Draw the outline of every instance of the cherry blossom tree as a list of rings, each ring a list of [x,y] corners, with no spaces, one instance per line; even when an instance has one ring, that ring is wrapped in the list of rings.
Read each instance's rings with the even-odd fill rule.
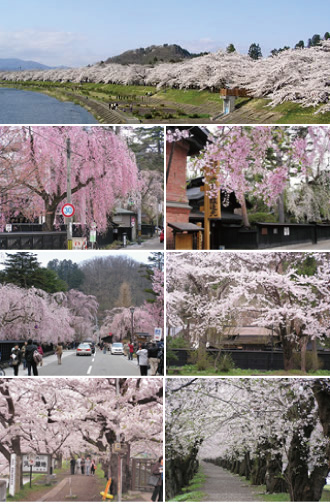
[[[32,338],[44,343],[70,342],[76,339],[91,339],[93,335],[93,328],[98,306],[95,296],[86,295],[79,291],[71,290],[66,293],[60,292],[53,294],[49,294],[42,290],[34,288],[24,289],[11,284],[0,285],[0,340],[19,340]]]
[[[89,225],[95,220],[100,231],[105,231],[107,227],[107,219],[119,199],[124,197],[137,186],[137,169],[134,155],[128,148],[125,140],[111,130],[101,127],[83,128],[82,127],[0,127],[0,147],[4,152],[0,159],[0,163],[6,170],[0,170],[1,186],[6,188],[5,197],[2,201],[2,216],[7,219],[20,213],[30,220],[43,215],[48,229],[52,229],[56,215],[66,201],[67,191],[68,139],[70,140],[71,185],[72,201],[76,209],[76,218],[83,225]],[[9,144],[21,146],[14,154],[5,147]]]
[[[164,328],[164,272],[154,267],[152,275],[152,289],[154,296],[150,303],[146,302],[142,305],[134,309],[134,332],[144,332],[153,335],[156,327]],[[111,332],[114,336],[114,341],[121,341],[126,338],[131,334],[132,320],[132,315],[129,307],[116,307],[108,311],[101,328],[101,334],[105,335]]]
[[[130,444],[132,456],[142,451],[147,451],[156,458],[162,453],[162,419],[163,409],[162,405],[163,387],[161,379],[56,379],[51,381],[41,378],[37,382],[32,379],[20,380],[0,379],[0,454],[9,462],[11,453],[19,456],[23,453],[48,453],[54,456],[60,453],[67,458],[73,455],[92,451],[101,454],[109,451],[109,445],[119,440]]]
[[[318,46],[300,49],[290,49],[280,52],[277,56],[254,60],[247,55],[242,55],[236,52],[228,53],[223,50],[178,63],[164,63],[153,66],[139,65],[121,65],[117,64],[93,65],[88,68],[55,69],[51,70],[35,71],[31,70],[15,72],[0,72],[0,79],[11,81],[44,81],[81,83],[82,82],[108,83],[130,85],[148,85],[186,89],[207,89],[215,91],[225,87],[232,88],[238,87],[247,89],[252,97],[263,97],[269,99],[272,106],[288,101],[299,103],[304,107],[317,106],[321,112],[329,111],[328,72],[330,56],[330,43],[327,39]]]
[[[190,160],[189,170],[204,175],[208,193],[211,197],[216,195],[220,189],[227,195],[223,203],[229,202],[229,195],[233,192],[241,205],[243,224],[249,227],[246,198],[260,200],[269,207],[277,209],[280,221],[284,223],[284,200],[288,201],[287,209],[298,221],[330,219],[330,186],[329,167],[330,153],[329,149],[330,131],[328,127],[261,127],[219,126],[210,136],[206,146],[197,157]],[[167,143],[183,141],[191,136],[191,131],[168,128]]]
[[[212,329],[218,336],[211,342],[221,348],[221,335],[227,326],[235,325],[249,313],[253,315],[253,325],[261,327],[273,327],[279,332],[283,349],[284,369],[288,370],[294,367],[294,351],[296,347],[304,351],[309,340],[321,341],[330,336],[329,276],[330,272],[329,254],[325,253],[313,254],[279,252],[269,253],[232,253],[220,254],[215,253],[189,253],[167,254],[167,323],[169,327],[189,327],[189,337],[192,345],[207,345]],[[315,273],[308,277],[303,272],[299,272],[299,265],[303,264],[307,257],[313,257],[316,263]]]
[[[250,479],[253,484],[265,484],[269,493],[287,491],[292,501],[319,501],[328,471],[330,437],[328,431],[322,429],[325,419],[325,409],[320,398],[323,394],[328,397],[329,391],[329,380],[283,379],[279,380],[251,379],[224,379],[204,380],[196,379],[167,379],[166,406],[166,470],[170,480],[166,480],[170,492],[172,481],[176,476],[171,469],[176,460],[181,460],[183,465],[193,446],[195,449],[195,457],[204,458]]]

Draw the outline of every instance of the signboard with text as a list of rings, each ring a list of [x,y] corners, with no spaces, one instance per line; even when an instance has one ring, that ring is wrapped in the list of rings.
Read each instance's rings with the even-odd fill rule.
[[[162,328],[155,328],[154,331],[154,340],[157,341],[161,341],[162,337]]]
[[[50,472],[51,460],[51,455],[47,454],[35,454],[32,456],[29,454],[22,454],[22,472],[29,472],[32,467],[32,473],[44,473],[48,474]]]

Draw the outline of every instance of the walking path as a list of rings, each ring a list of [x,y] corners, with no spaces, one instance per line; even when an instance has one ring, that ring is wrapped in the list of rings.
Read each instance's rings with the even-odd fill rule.
[[[65,502],[66,500],[70,500],[69,495],[76,496],[76,498],[73,497],[76,501],[85,502],[101,501],[100,491],[101,487],[100,481],[97,477],[82,475],[74,475],[72,476],[67,476],[41,498],[37,502]],[[102,485],[102,489],[104,490],[106,484],[106,480],[104,480],[104,485]]]
[[[251,502],[260,500],[257,495],[253,492],[253,488],[249,484],[242,481],[238,475],[234,475],[228,471],[216,465],[202,461],[201,463],[202,469],[206,477],[206,480],[203,486],[200,490],[208,496],[203,498],[203,501],[208,502]]]

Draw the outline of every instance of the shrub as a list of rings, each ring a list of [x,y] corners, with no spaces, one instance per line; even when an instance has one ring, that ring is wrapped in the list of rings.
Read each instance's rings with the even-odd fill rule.
[[[264,222],[274,223],[278,222],[274,214],[272,214],[265,212],[258,212],[256,213],[252,213],[248,215],[250,224],[253,225],[258,222]]]

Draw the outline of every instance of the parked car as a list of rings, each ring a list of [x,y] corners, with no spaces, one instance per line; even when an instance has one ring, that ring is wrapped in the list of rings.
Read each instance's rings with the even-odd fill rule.
[[[84,355],[88,355],[90,356],[92,355],[92,351],[91,347],[89,343],[80,343],[76,350],[76,356]]]
[[[115,355],[116,354],[124,354],[124,347],[122,343],[118,342],[114,343],[113,343],[111,347],[111,354]]]

